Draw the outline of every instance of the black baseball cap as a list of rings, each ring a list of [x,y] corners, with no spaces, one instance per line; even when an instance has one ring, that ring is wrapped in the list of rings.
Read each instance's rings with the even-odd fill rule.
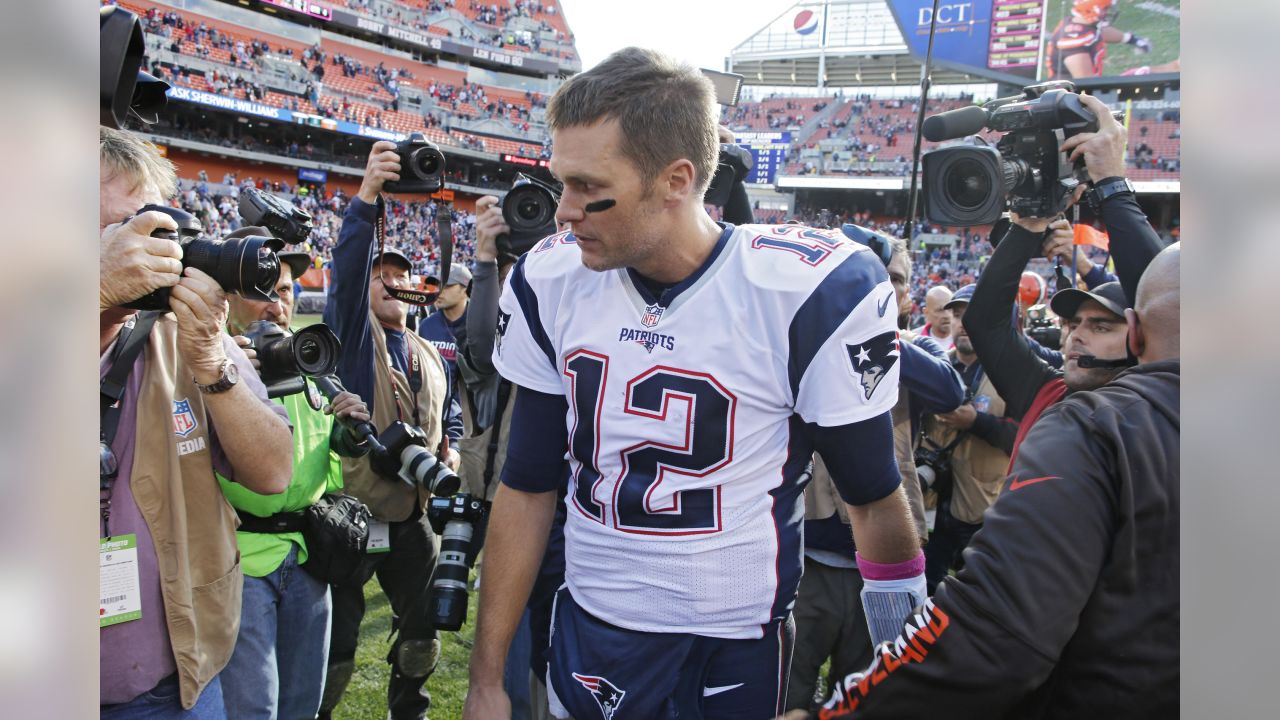
[[[292,276],[295,280],[299,279],[312,265],[313,260],[310,254],[304,251],[286,251],[277,253],[281,263],[288,266],[291,270]]]
[[[1101,284],[1089,291],[1085,291],[1074,288],[1070,288],[1060,291],[1053,296],[1050,302],[1050,307],[1055,314],[1063,318],[1072,318],[1082,303],[1087,299],[1092,299],[1122,319],[1124,318],[1124,311],[1129,305],[1123,289],[1119,282],[1114,281]]]
[[[413,271],[413,263],[405,254],[393,248],[387,247],[383,253],[383,259],[387,262],[394,263],[402,266],[411,272]],[[375,265],[379,262],[379,257],[377,249],[375,247],[373,260]]]

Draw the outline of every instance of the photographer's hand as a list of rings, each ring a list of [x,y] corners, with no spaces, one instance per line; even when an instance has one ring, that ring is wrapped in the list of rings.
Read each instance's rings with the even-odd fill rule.
[[[478,199],[476,203],[476,230],[477,236],[475,257],[478,262],[492,262],[497,260],[497,237],[510,232],[510,228],[504,221],[498,198],[489,194]]]
[[[373,205],[387,180],[395,181],[401,180],[399,174],[401,167],[398,154],[395,152],[396,144],[389,141],[379,141],[374,143],[369,154],[365,174],[357,195],[363,202]]]
[[[182,247],[171,239],[151,237],[151,233],[158,229],[177,230],[176,221],[163,213],[153,211],[138,215],[123,223],[112,224],[103,229],[100,240],[100,311],[138,299],[159,288],[170,287],[178,283],[182,272]]]
[[[1062,152],[1068,153],[1071,162],[1083,156],[1090,179],[1095,182],[1110,177],[1125,177],[1124,154],[1128,131],[1111,115],[1110,109],[1099,100],[1091,96],[1081,94],[1081,102],[1098,117],[1099,130],[1095,133],[1081,133],[1065,140],[1060,148]]]
[[[1052,222],[1048,227],[1053,232],[1045,239],[1042,249],[1045,258],[1052,261],[1055,257],[1060,258],[1064,266],[1071,267],[1074,257],[1076,264],[1076,271],[1082,275],[1087,274],[1092,268],[1092,264],[1084,252],[1074,253],[1074,232],[1069,222],[1061,218]]]
[[[252,346],[252,342],[250,338],[242,335],[236,335],[231,338],[242,348],[255,370],[261,372],[261,365],[256,355],[256,351]]]
[[[335,396],[329,405],[324,408],[324,413],[333,415],[339,419],[349,419],[356,422],[370,422],[371,414],[365,404],[360,397],[348,391],[343,391]]]
[[[216,382],[221,376],[223,366],[227,359],[221,336],[227,320],[227,304],[224,290],[209,275],[195,268],[185,268],[182,279],[173,288],[169,304],[178,321],[177,350],[194,375],[197,383],[207,385]]]
[[[966,430],[972,427],[977,417],[976,407],[969,402],[960,406],[955,410],[948,413],[940,413],[935,416],[938,421],[942,424],[960,430]]]

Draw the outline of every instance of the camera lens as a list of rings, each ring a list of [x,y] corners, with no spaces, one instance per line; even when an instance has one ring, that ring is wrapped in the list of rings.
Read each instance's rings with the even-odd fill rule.
[[[323,325],[314,325],[297,332],[293,339],[293,357],[298,373],[313,376],[330,374],[336,371],[340,347],[338,339],[328,327]]]
[[[417,177],[424,179],[433,177],[440,173],[443,159],[438,150],[428,147],[415,149],[410,157],[410,168]]]
[[[991,179],[985,168],[973,159],[965,158],[956,162],[950,169],[945,182],[946,198],[961,209],[970,210],[977,208],[987,201],[992,191]]]
[[[523,198],[517,206],[516,210],[521,219],[528,221],[532,221],[536,220],[541,211],[538,203],[532,198]]]

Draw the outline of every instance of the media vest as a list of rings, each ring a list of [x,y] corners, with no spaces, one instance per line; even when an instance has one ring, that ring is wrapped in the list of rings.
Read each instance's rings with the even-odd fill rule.
[[[209,423],[201,393],[177,350],[177,320],[166,312],[154,323],[147,345],[137,409],[136,442],[130,481],[131,493],[151,533],[157,557],[165,617],[179,677],[182,707],[190,709],[206,686],[228,663],[238,634],[243,583],[235,532],[239,521],[215,477],[209,440]],[[195,424],[184,437],[175,437],[175,407],[185,400]],[[188,454],[179,454],[179,440]]]
[[[375,347],[373,415],[373,424],[380,432],[398,419],[413,425],[415,400],[420,426],[427,436],[429,451],[438,456],[443,432],[442,414],[447,393],[447,379],[441,358],[435,347],[412,331],[405,332],[411,373],[420,373],[421,388],[415,393],[408,377],[392,366],[387,348],[383,325],[370,313],[372,335]],[[398,479],[384,478],[373,471],[368,457],[358,458],[342,458],[342,476],[346,492],[367,505],[375,518],[382,521],[395,522],[409,519],[415,508],[424,509],[430,496],[426,489],[413,487]]]
[[[1009,454],[972,434],[967,434],[951,455],[954,481],[950,509],[951,515],[962,522],[970,524],[980,524],[984,513],[999,496],[1009,462]],[[1004,416],[1005,404],[984,372],[978,387],[969,400],[977,404],[980,411],[997,416]],[[958,431],[939,425],[929,415],[925,422],[925,433],[935,446],[944,447],[956,438]]]

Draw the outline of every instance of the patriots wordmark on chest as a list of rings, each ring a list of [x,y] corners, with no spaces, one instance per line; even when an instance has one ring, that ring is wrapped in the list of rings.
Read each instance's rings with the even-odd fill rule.
[[[664,307],[654,304],[646,307],[641,319],[641,324],[647,327],[651,328],[657,325],[661,318],[665,309]]]

